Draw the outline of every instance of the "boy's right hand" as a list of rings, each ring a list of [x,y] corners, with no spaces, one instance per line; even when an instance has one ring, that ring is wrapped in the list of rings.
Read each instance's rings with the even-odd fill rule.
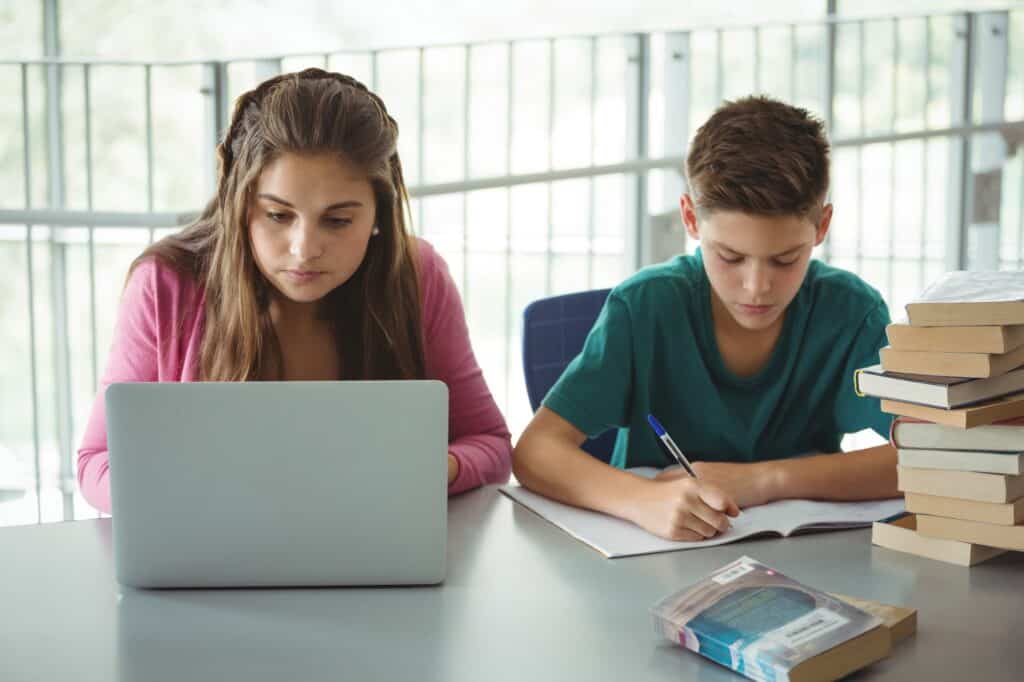
[[[675,541],[698,541],[713,537],[731,527],[728,517],[738,517],[739,509],[729,496],[718,486],[690,477],[665,480],[652,480],[640,498],[635,500],[630,518],[633,523],[661,537]]]

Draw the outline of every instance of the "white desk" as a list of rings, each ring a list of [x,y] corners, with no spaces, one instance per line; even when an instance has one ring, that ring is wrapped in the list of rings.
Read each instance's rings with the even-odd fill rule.
[[[6,572],[0,584],[0,681],[49,680],[64,682],[150,680],[418,680],[459,681],[610,680],[737,680],[741,677],[656,638],[647,609],[661,597],[745,553],[817,588],[919,608],[918,634],[859,679],[992,681],[1024,679],[1024,554],[1008,554],[968,570],[871,546],[864,530],[745,542],[714,548],[608,561],[489,487],[450,500],[449,575],[442,587],[420,588],[180,591],[142,592],[120,589],[113,579],[108,520],[0,529],[0,552]]]

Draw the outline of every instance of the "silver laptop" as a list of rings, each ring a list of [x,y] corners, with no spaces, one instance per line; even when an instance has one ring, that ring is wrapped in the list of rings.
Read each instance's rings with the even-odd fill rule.
[[[135,587],[220,587],[436,584],[444,579],[446,535],[448,390],[439,381],[163,383],[113,384],[105,392],[116,573],[119,583]]]

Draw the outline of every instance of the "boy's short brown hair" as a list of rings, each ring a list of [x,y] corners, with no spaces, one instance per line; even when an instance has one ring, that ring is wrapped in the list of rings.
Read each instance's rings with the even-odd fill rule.
[[[718,210],[737,211],[758,215],[793,215],[807,218],[817,223],[829,183],[829,145],[822,122],[806,110],[763,96],[756,96],[725,103],[699,128],[688,153],[686,167],[690,193],[698,212],[703,215]]]

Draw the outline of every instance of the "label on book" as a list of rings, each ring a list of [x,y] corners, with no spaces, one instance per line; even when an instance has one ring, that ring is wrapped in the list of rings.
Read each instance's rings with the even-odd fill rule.
[[[718,584],[722,585],[727,584],[740,577],[754,570],[752,565],[744,563],[739,564],[728,570],[712,576],[711,579]]]

